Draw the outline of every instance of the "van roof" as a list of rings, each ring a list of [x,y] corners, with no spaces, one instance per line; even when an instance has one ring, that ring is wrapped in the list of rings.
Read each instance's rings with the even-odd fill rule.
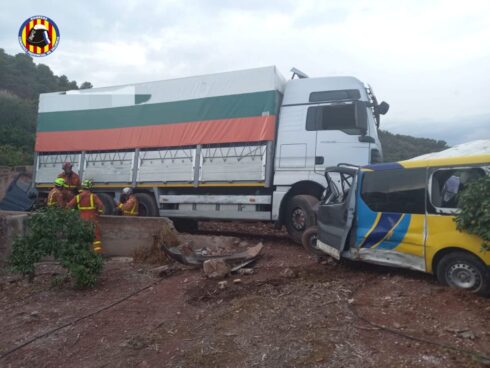
[[[396,162],[375,164],[367,165],[362,168],[363,171],[375,171],[390,170],[404,168],[436,167],[468,165],[475,164],[486,164],[490,165],[490,154],[480,154],[476,155],[472,155],[436,158],[432,158],[416,160],[408,160]]]

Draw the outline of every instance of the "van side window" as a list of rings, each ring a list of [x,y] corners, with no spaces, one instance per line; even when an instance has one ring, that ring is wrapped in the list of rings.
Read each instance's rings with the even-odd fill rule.
[[[307,111],[306,128],[307,131],[329,130],[341,130],[348,134],[360,134],[360,132],[356,125],[355,104],[341,104],[339,105],[313,106],[309,107]]]
[[[378,212],[410,213],[419,214],[425,214],[425,208],[426,168],[404,169],[376,171],[364,173],[361,194],[362,198],[371,210]]]
[[[484,176],[485,174],[483,170],[479,168],[463,168],[461,169],[441,169],[434,172],[432,178],[432,183],[430,196],[431,204],[435,207],[437,213],[437,208],[444,209],[454,209],[458,208],[459,195],[468,183]]]

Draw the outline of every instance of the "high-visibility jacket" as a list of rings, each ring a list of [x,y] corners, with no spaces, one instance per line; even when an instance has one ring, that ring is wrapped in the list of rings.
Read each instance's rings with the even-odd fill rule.
[[[125,216],[138,216],[138,202],[137,198],[133,195],[130,195],[128,199],[124,203],[120,203],[116,206],[123,212],[121,213]]]
[[[62,208],[66,207],[65,206],[63,194],[61,190],[55,187],[53,188],[52,188],[48,195],[47,205],[50,207],[55,206]]]
[[[94,240],[92,244],[94,252],[98,253],[102,253],[102,248],[100,227],[98,221],[98,215],[104,213],[104,206],[101,200],[96,194],[92,193],[88,190],[84,190],[77,195],[67,204],[67,208],[76,208],[79,210],[81,218],[94,224]]]

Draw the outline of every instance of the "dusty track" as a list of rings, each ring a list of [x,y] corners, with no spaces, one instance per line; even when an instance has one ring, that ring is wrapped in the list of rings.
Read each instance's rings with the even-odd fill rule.
[[[263,239],[265,246],[263,257],[256,263],[256,275],[241,277],[242,283],[233,284],[230,278],[228,288],[220,291],[216,281],[206,280],[198,270],[181,271],[117,305],[35,341],[0,360],[0,366],[73,367],[249,367],[464,367],[482,367],[482,362],[466,354],[405,338],[374,327],[357,318],[356,313],[372,322],[417,338],[427,339],[469,351],[490,355],[490,300],[466,294],[440,286],[428,275],[360,264],[318,264],[299,247],[291,243],[285,234],[262,224],[204,223],[200,232],[238,236],[253,243]],[[42,265],[41,274],[32,285],[3,276],[0,291],[1,324],[0,355],[32,338],[104,307],[156,281],[147,271],[148,267],[124,262],[109,261],[97,289],[87,291],[75,291],[68,287],[54,288],[50,286],[51,274],[60,270],[52,264]],[[292,271],[284,274],[286,267]]]

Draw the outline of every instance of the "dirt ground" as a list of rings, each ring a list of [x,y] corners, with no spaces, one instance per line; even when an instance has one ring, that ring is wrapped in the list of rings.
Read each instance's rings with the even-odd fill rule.
[[[468,294],[441,286],[430,275],[358,263],[319,263],[287,238],[286,234],[263,224],[204,223],[199,226],[202,234],[234,235],[251,243],[264,242],[263,256],[256,262],[254,275],[233,275],[227,279],[227,288],[219,289],[218,281],[206,279],[200,270],[183,269],[168,277],[159,278],[150,271],[152,266],[136,264],[127,259],[108,260],[98,286],[94,290],[79,291],[52,281],[61,268],[49,262],[40,265],[37,276],[32,284],[11,275],[3,275],[0,280],[0,367],[479,367],[489,363],[483,356],[490,356],[490,299]]]

